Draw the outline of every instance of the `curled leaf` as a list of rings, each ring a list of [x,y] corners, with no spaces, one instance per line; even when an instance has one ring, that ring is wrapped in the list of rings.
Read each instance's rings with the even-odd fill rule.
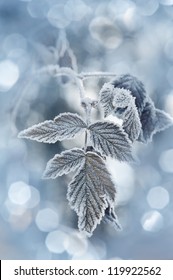
[[[143,142],[148,142],[152,140],[152,137],[155,133],[165,129],[171,125],[172,125],[172,118],[167,114],[163,111],[155,108],[154,104],[151,99],[146,92],[143,84],[140,80],[133,76],[128,74],[116,76],[111,82],[104,85],[100,93],[100,102],[104,109],[105,117],[109,114],[114,114],[122,119],[123,119],[123,128],[132,142],[136,140]]]
[[[141,124],[137,108],[135,104],[135,97],[132,96],[130,91],[125,89],[115,88],[114,91],[114,96],[113,100],[114,112],[115,115],[123,120],[123,127],[128,136],[133,143],[136,139],[138,139],[141,129]]]
[[[123,75],[117,75],[115,79],[111,81],[111,83],[114,87],[123,88],[130,91],[133,97],[135,97],[135,103],[139,113],[139,116],[142,111],[144,107],[146,102],[147,96],[143,83],[140,80],[133,76],[129,74],[125,74]]]
[[[148,101],[145,106],[143,110],[140,118],[142,127],[141,134],[140,132],[139,138],[138,140],[142,142],[148,142],[152,140],[152,137],[154,133],[155,127],[155,118],[156,120],[155,108],[153,102]]]

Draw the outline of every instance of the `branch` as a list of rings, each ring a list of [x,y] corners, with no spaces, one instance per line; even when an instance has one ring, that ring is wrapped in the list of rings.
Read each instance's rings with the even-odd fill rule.
[[[82,100],[85,96],[85,91],[83,85],[83,83],[81,79],[79,79],[78,75],[75,71],[70,68],[66,67],[60,67],[57,65],[50,65],[45,67],[44,67],[39,70],[38,73],[48,73],[54,77],[63,76],[67,76],[72,78],[75,82],[79,90],[80,97]]]
[[[81,73],[77,75],[77,77],[83,80],[89,78],[102,78],[115,77],[116,75],[115,73],[107,72],[86,72],[88,73],[84,72],[81,72]]]
[[[61,76],[65,75],[73,78],[75,81],[79,89],[81,98],[84,98],[85,94],[84,88],[83,87],[83,83],[79,81],[82,80],[89,78],[104,78],[115,77],[116,75],[115,73],[107,72],[82,72],[78,74],[72,69],[67,67],[61,67],[61,68],[57,65],[50,65],[46,67],[41,68],[39,72],[40,73],[48,72],[49,73],[55,77],[57,76]]]

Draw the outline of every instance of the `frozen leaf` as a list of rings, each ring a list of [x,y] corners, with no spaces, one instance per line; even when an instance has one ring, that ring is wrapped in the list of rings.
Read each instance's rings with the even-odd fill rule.
[[[113,100],[114,112],[115,115],[123,120],[123,127],[128,136],[132,142],[138,139],[141,129],[141,124],[137,108],[135,104],[135,97],[132,96],[130,91],[125,89],[115,88],[114,91],[114,96]]]
[[[46,121],[33,126],[20,132],[18,136],[21,138],[25,138],[38,141],[38,142],[51,143],[55,143],[58,139],[58,126],[54,121],[50,120],[48,121]]]
[[[105,216],[103,218],[103,222],[104,222],[109,224],[117,230],[122,230],[122,228],[118,220],[117,214],[116,216],[114,209],[113,208],[113,207],[108,206],[110,207],[106,208],[105,212]]]
[[[40,142],[49,143],[54,143],[58,141],[61,141],[65,139],[69,139],[74,138],[77,134],[82,132],[86,129],[86,125],[85,123],[79,115],[71,113],[63,113],[56,117],[53,121],[51,120],[40,123],[20,132],[19,135],[20,138],[26,138]]]
[[[156,115],[156,119],[155,128],[156,131],[161,131],[167,128],[172,125],[173,125],[173,118],[171,117],[166,113],[162,110],[156,109],[155,111]]]
[[[109,83],[105,83],[102,88],[99,94],[100,102],[102,105],[104,109],[104,115],[105,117],[109,115],[113,110],[114,109],[112,104],[114,93],[113,95],[114,87],[113,85]]]
[[[172,120],[170,116],[163,111],[159,110],[155,108],[154,104],[150,98],[146,93],[143,83],[135,77],[128,74],[124,74],[116,77],[110,84],[114,86],[114,90],[112,92],[113,98],[112,96],[110,100],[111,106],[109,105],[110,113],[115,114],[119,117],[123,119],[123,128],[132,142],[136,140],[143,142],[148,142],[152,140],[152,136],[157,132],[163,130],[172,125]],[[110,107],[113,106],[114,110]],[[129,93],[128,95],[127,90]]]
[[[59,176],[66,174],[75,170],[81,166],[83,165],[85,158],[84,150],[75,148],[70,150],[65,151],[60,154],[55,155],[47,164],[46,170],[45,171],[43,175],[43,178],[50,178],[54,179]]]
[[[147,97],[145,89],[143,83],[135,77],[129,74],[124,74],[126,75],[119,75],[110,83],[115,87],[122,88],[126,89],[130,91],[133,97],[135,97],[135,103],[139,113],[139,116],[144,107],[146,102]]]
[[[140,119],[141,119],[142,129],[141,133],[138,140],[142,142],[149,142],[152,140],[152,136],[156,133],[167,128],[172,125],[173,125],[173,120],[168,114],[161,110],[155,108],[154,104],[150,98],[148,98],[148,100],[143,111],[142,112]]]
[[[77,135],[76,134],[83,132],[86,128],[87,126],[83,119],[77,114],[71,113],[65,113],[61,114],[54,119],[55,122],[58,126],[60,131],[61,137],[61,139],[60,140],[73,138]]]
[[[102,153],[104,155],[108,156],[113,157],[121,161],[133,161],[132,150],[131,144],[129,139],[128,139],[127,135],[120,126],[110,122],[97,122],[89,126],[91,142],[95,149]]]
[[[133,142],[138,139],[139,136],[141,131],[141,124],[138,113],[137,109],[134,106],[133,109],[131,109],[129,108],[126,112],[126,114],[123,123],[123,127],[125,131],[128,135],[128,136],[132,142]]]
[[[154,133],[155,128],[155,124],[156,116],[154,104],[149,100],[146,104],[143,110],[140,118],[142,126],[142,129],[138,140],[140,140],[142,142],[148,142],[152,140],[152,137]]]
[[[85,155],[85,162],[79,171],[75,176],[70,184],[69,183],[67,197],[71,206],[76,212],[79,217],[78,224],[80,230],[85,232],[90,236],[98,224],[99,224],[103,217],[106,209],[109,205],[115,201],[115,197],[116,191],[114,186],[111,180],[110,175],[106,167],[102,158],[96,154],[92,152],[87,152]]]

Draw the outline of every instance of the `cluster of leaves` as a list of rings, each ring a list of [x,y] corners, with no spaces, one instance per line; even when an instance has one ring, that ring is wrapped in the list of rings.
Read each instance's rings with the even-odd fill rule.
[[[69,113],[64,113],[59,115],[53,120],[48,120],[33,126],[19,133],[19,137],[46,143],[53,143],[67,139],[71,139],[82,133],[87,134],[91,145],[82,149],[74,148],[63,152],[54,156],[47,164],[43,177],[53,179],[70,172],[77,171],[68,186],[67,198],[71,207],[75,210],[78,216],[78,222],[79,230],[85,232],[90,236],[98,224],[103,220],[111,224],[117,229],[121,228],[114,210],[116,199],[116,189],[111,179],[111,176],[106,167],[106,158],[111,157],[117,160],[130,162],[135,160],[132,153],[132,143],[136,140],[146,142],[151,140],[153,134],[160,130],[164,129],[172,124],[172,119],[164,112],[155,108],[153,103],[145,91],[143,84],[137,79],[129,75],[122,75],[111,82],[104,84],[99,95],[99,101],[103,108],[105,117],[110,114],[115,114],[123,120],[122,127],[117,124],[105,120],[89,123],[77,114]]]
[[[104,115],[107,116],[111,114],[115,115],[123,120],[123,128],[132,142],[136,140],[146,143],[152,141],[152,138],[155,133],[165,129],[173,124],[172,118],[166,113],[162,110],[156,109],[153,102],[145,90],[143,83],[133,76],[128,74],[118,76],[112,81],[108,83],[105,83],[103,87],[100,92],[100,101],[104,109]]]

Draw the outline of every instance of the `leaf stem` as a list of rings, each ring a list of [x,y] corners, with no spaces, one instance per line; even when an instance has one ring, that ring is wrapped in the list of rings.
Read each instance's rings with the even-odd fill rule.
[[[88,133],[86,128],[85,133],[85,142],[84,147],[85,153],[87,151],[88,139]]]
[[[115,77],[116,75],[115,73],[107,72],[86,72],[88,73],[84,72],[82,72],[76,76],[79,76],[77,77],[83,80],[89,78],[102,78]]]

